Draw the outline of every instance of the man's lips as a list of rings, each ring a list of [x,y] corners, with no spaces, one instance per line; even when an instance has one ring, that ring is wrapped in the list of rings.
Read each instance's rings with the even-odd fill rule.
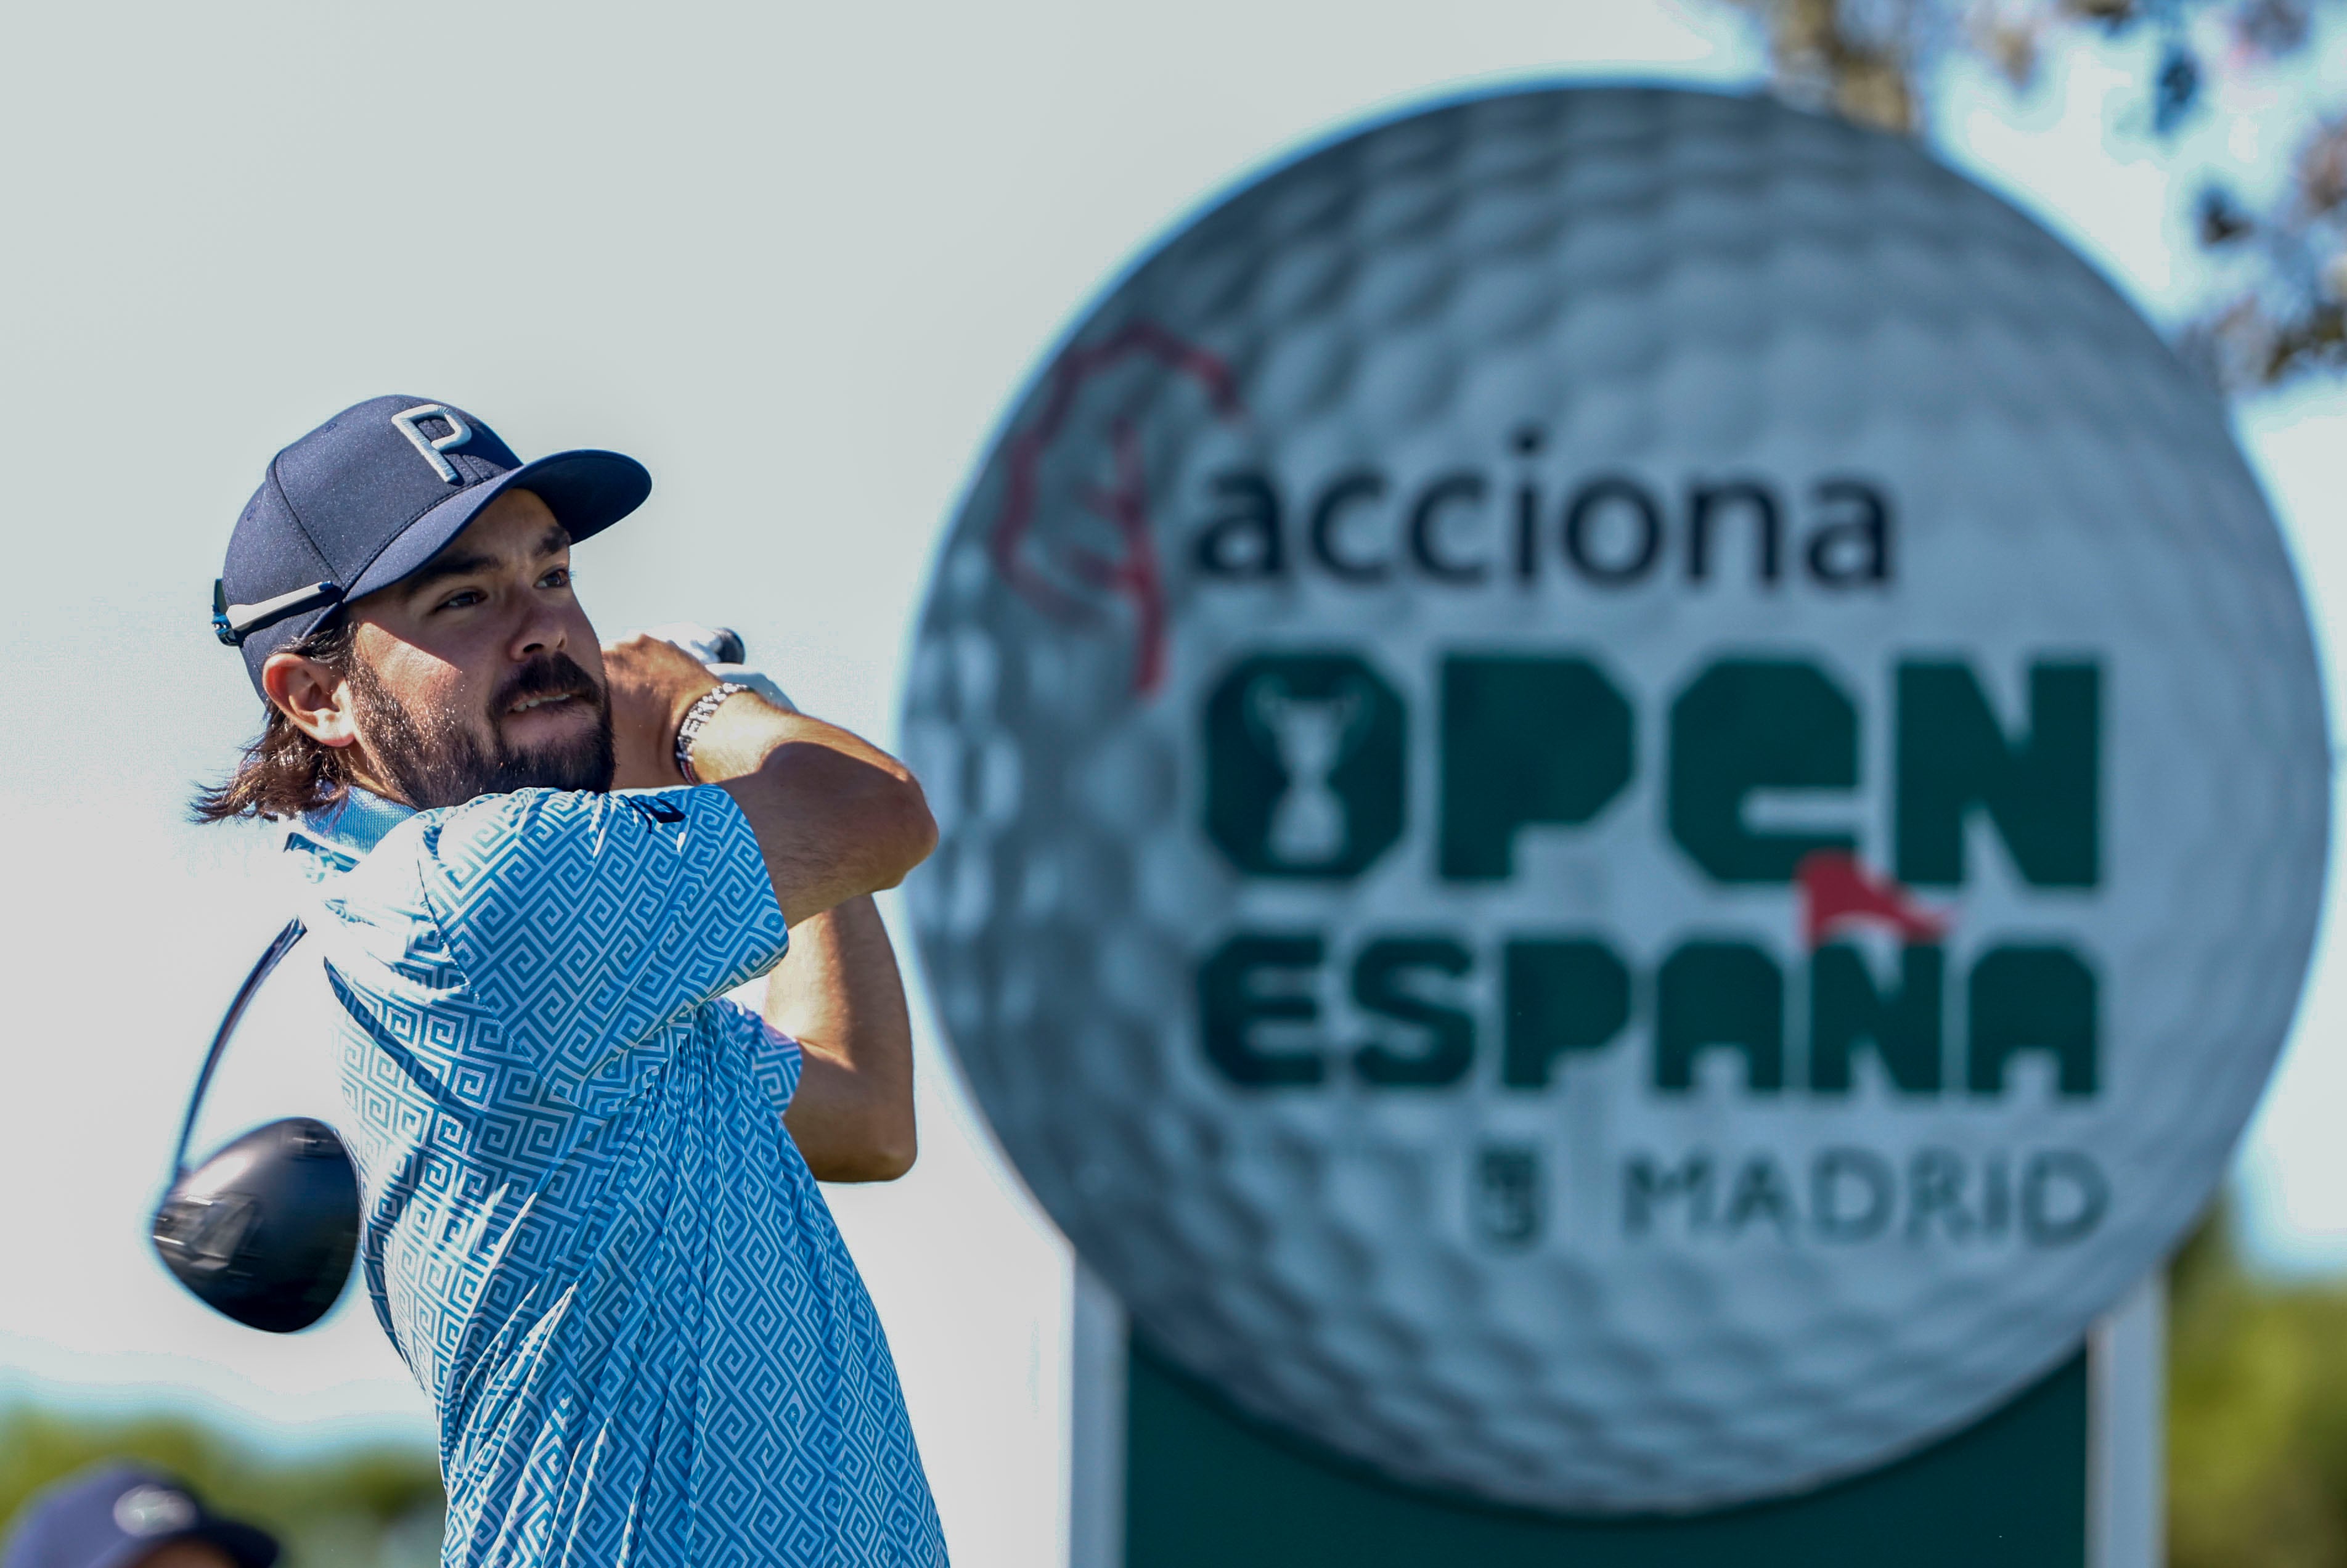
[[[500,719],[508,720],[532,713],[543,713],[584,705],[588,693],[577,692],[538,692],[518,698],[507,705]]]
[[[522,713],[545,705],[572,701],[580,694],[573,692],[538,694],[518,699],[508,707],[508,713]]]

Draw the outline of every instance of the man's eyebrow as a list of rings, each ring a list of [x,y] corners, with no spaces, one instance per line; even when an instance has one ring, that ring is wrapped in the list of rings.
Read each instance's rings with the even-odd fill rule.
[[[441,555],[408,576],[402,584],[410,593],[419,593],[444,580],[492,569],[497,563],[495,558],[483,554]]]
[[[446,579],[494,569],[500,564],[497,558],[480,553],[440,555],[405,579],[401,586],[411,593],[420,593]],[[572,543],[567,529],[558,523],[549,525],[535,547],[534,554],[540,558],[559,553]]]

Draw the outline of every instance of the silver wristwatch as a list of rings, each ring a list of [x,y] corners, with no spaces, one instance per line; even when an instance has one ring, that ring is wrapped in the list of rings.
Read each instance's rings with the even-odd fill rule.
[[[692,763],[692,749],[694,739],[720,706],[731,697],[751,690],[746,684],[733,682],[723,682],[696,699],[687,711],[679,726],[674,743],[674,760],[681,775],[688,785],[702,783]]]

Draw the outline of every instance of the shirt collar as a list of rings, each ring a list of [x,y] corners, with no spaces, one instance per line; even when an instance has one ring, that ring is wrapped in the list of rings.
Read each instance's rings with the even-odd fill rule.
[[[284,848],[305,856],[311,879],[321,880],[326,874],[351,870],[395,827],[417,814],[413,808],[353,785],[335,804],[303,815],[286,825]]]

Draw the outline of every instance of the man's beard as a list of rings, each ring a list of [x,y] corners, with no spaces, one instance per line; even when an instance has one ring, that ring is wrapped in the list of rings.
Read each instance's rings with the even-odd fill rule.
[[[349,675],[370,759],[405,802],[419,810],[461,804],[480,795],[535,787],[569,791],[608,791],[614,777],[616,760],[608,692],[566,655],[554,652],[519,669],[505,682],[489,707],[487,742],[477,726],[447,709],[411,710],[381,685],[363,662],[354,662]],[[504,743],[499,722],[514,703],[530,696],[569,696],[591,702],[598,721],[592,732],[525,749]]]

